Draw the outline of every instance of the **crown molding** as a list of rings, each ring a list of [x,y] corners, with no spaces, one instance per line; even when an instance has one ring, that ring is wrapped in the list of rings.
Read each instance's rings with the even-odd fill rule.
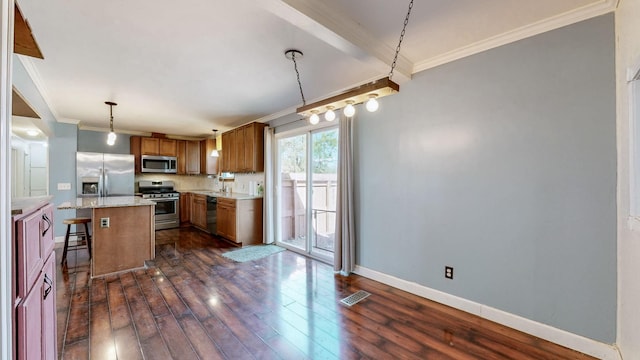
[[[413,71],[414,74],[418,72],[482,52],[497,47],[533,36],[582,21],[614,11],[618,7],[619,0],[602,0],[599,2],[595,3],[524,26],[486,39],[419,62],[415,63]]]
[[[59,116],[49,96],[45,85],[36,67],[31,58],[26,56],[18,55],[16,57],[24,67],[27,73],[33,82],[36,88],[56,121],[59,121]]]

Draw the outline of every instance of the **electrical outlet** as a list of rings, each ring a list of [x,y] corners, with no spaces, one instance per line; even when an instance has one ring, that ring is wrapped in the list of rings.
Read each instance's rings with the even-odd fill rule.
[[[103,228],[109,228],[110,226],[110,218],[106,217],[108,218],[100,218],[100,227]]]
[[[445,266],[445,278],[449,279],[453,279],[453,267],[449,266]]]
[[[57,186],[57,190],[71,190],[71,184],[69,183],[58,183]]]

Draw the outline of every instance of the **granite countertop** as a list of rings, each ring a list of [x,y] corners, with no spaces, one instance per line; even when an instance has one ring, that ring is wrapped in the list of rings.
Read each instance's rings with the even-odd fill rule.
[[[90,209],[95,208],[118,207],[141,206],[155,206],[155,202],[135,196],[118,196],[114,197],[90,197],[76,198],[75,202],[65,202],[57,206],[58,209]]]
[[[180,192],[186,192],[203,195],[231,199],[241,200],[256,199],[263,198],[263,195],[252,195],[244,193],[227,193],[219,192],[211,190],[201,190],[196,189],[192,190],[177,190]]]
[[[28,213],[48,203],[52,200],[53,196],[40,196],[36,197],[13,198],[11,202],[11,216],[18,215]]]

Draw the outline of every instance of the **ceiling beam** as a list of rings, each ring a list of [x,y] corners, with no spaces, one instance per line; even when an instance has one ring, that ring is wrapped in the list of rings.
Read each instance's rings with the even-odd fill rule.
[[[322,1],[306,0],[262,0],[261,4],[270,12],[306,32],[314,36],[341,51],[379,70],[381,75],[388,75],[395,52],[395,47],[393,48],[375,38],[364,28],[341,12],[330,8]],[[400,53],[394,73],[394,81],[401,84],[411,79],[414,64]]]

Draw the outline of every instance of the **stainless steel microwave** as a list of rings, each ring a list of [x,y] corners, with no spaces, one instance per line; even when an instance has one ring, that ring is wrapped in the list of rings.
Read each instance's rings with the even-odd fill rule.
[[[146,173],[177,173],[177,157],[165,156],[143,155],[141,157],[141,172]]]

